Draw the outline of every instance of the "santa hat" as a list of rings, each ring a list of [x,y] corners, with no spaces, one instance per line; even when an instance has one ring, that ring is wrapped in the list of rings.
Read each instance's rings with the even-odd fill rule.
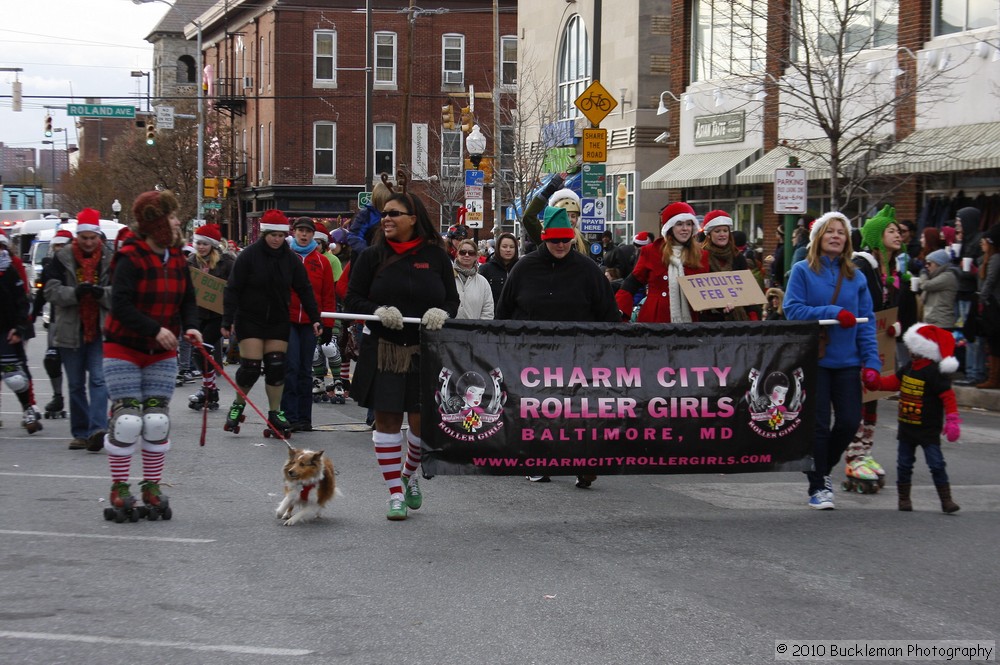
[[[314,227],[315,229],[314,240],[329,243],[329,237],[327,233],[327,229],[323,222],[318,220],[314,220]]]
[[[7,235],[3,233],[0,233],[0,245],[3,245],[9,247],[9,243],[10,243],[9,239]]]
[[[661,212],[661,234],[664,238],[675,224],[681,221],[690,221],[697,226],[697,220],[693,208],[688,204],[684,202],[675,202],[665,207]]]
[[[581,213],[581,199],[572,189],[564,188],[557,191],[549,197],[548,205],[554,207],[560,207],[565,209],[569,212]]]
[[[550,206],[545,208],[541,235],[542,241],[553,239],[571,239],[575,237],[575,231],[564,207]]]
[[[134,235],[130,228],[127,226],[123,226],[118,232],[116,236],[114,245],[116,251],[122,247],[128,239]]]
[[[633,239],[633,245],[640,247],[650,244],[652,242],[652,238],[649,232],[643,231],[636,234]]]
[[[848,233],[850,232],[850,222],[844,214],[838,211],[830,211],[820,216],[814,221],[810,230],[809,239],[809,245],[825,231],[826,226],[831,220],[838,219],[843,222]]]
[[[182,247],[182,251],[187,255],[195,254],[196,250],[194,246],[190,244],[184,244]]]
[[[713,210],[706,214],[703,221],[702,232],[707,234],[711,229],[723,226],[727,226],[731,228],[733,225],[733,221],[729,214],[721,210]]]
[[[100,212],[92,208],[86,208],[77,213],[77,234],[84,232],[101,233],[100,222]]]
[[[954,355],[954,338],[952,333],[930,324],[918,323],[910,327],[903,336],[904,343],[912,355],[936,361],[941,371],[947,374],[957,371],[959,364]]]
[[[55,246],[61,245],[72,241],[73,237],[72,233],[66,229],[60,229],[50,241],[50,245],[54,247]]]
[[[136,221],[136,235],[144,239],[150,239],[157,245],[165,248],[175,245],[175,233],[170,223],[170,217],[179,209],[179,203],[172,192],[166,190],[162,191],[149,191],[139,195],[133,205],[133,215]],[[77,231],[78,235],[80,231],[79,225]]]
[[[196,229],[193,235],[193,242],[205,242],[217,249],[222,247],[222,238],[220,228],[217,224],[206,224]]]
[[[261,216],[259,228],[261,233],[275,232],[279,232],[289,233],[289,219],[277,209],[272,209],[267,211]]]

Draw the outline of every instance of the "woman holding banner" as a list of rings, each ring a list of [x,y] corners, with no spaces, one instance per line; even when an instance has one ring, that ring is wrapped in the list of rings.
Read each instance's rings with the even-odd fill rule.
[[[215,224],[206,224],[195,230],[193,237],[195,253],[187,258],[190,268],[197,270],[223,281],[228,280],[235,260],[231,254],[222,252],[222,238],[219,226]],[[214,410],[218,408],[219,394],[216,384],[214,366],[201,354],[197,352],[196,357],[201,371],[202,386],[196,394],[189,396],[189,408],[196,410],[207,408]],[[198,306],[198,329],[202,334],[207,350],[211,350],[213,357],[221,366],[222,358],[220,339],[221,335],[222,313]]]
[[[738,251],[732,237],[733,220],[724,210],[713,210],[705,215],[701,231],[705,236],[704,251],[702,257],[702,267],[708,272],[730,272],[750,269],[744,254]],[[760,307],[732,306],[723,308],[706,310],[699,313],[699,321],[735,321],[760,320]]]
[[[807,472],[809,483],[809,506],[815,509],[834,509],[831,471],[851,441],[861,417],[862,375],[868,384],[878,377],[881,364],[876,341],[872,302],[865,277],[857,270],[851,259],[853,253],[848,220],[841,212],[829,212],[816,220],[810,233],[810,243],[806,260],[793,264],[783,305],[788,320],[836,319],[838,323],[825,329],[826,344],[818,363],[815,394],[816,412],[812,470]],[[866,323],[858,323],[857,318],[868,318]]]

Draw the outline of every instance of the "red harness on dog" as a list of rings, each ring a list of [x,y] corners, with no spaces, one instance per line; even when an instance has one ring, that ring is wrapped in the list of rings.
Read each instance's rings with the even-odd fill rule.
[[[300,500],[304,502],[308,501],[308,497],[309,493],[315,486],[315,484],[310,484],[303,487],[300,492]]]

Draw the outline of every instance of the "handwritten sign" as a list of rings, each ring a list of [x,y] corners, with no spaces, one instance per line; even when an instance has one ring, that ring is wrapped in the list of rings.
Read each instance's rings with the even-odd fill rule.
[[[898,308],[889,308],[875,313],[876,327],[876,336],[879,354],[882,364],[881,376],[886,377],[895,374],[896,362],[896,339],[888,332],[898,319]],[[889,391],[879,391],[871,392],[864,390],[863,401],[865,403],[889,397],[896,393]]]
[[[223,306],[223,292],[227,281],[191,266],[190,271],[196,294],[197,305],[201,307],[222,315],[224,311]]]
[[[733,306],[744,306],[766,303],[766,298],[750,270],[711,273],[681,277],[679,284],[692,309],[696,311]]]

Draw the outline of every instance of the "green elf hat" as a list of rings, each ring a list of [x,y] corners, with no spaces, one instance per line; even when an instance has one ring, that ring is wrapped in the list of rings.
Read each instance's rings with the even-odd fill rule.
[[[862,243],[862,248],[873,250],[884,251],[885,249],[882,238],[885,231],[889,224],[896,224],[895,210],[892,206],[887,204],[873,217],[865,221],[861,229]]]
[[[569,219],[566,209],[562,207],[547,206],[544,211],[541,236],[542,241],[553,239],[573,239],[575,236],[575,231]]]

